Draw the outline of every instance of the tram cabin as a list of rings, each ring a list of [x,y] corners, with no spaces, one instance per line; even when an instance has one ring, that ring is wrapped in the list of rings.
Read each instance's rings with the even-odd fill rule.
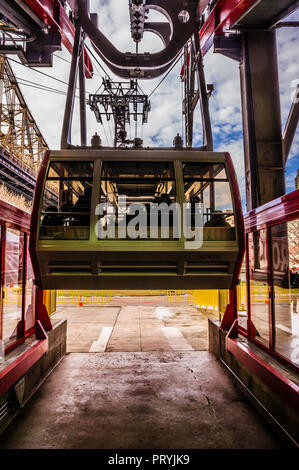
[[[38,177],[31,223],[30,251],[37,285],[43,289],[229,289],[237,282],[244,251],[244,232],[241,205],[237,181],[230,155],[226,153],[204,152],[193,149],[182,150],[166,149],[104,149],[97,150],[67,150],[46,152]]]

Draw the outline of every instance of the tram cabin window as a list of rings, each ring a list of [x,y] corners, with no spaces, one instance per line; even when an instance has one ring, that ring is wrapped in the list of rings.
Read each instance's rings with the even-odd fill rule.
[[[201,203],[203,208],[203,221],[204,225],[203,236],[205,241],[235,240],[235,229],[232,199],[229,182],[225,167],[222,163],[192,162],[188,163],[183,163],[183,174],[185,201],[191,204],[191,226],[194,227],[196,218],[195,214],[197,203]]]
[[[139,214],[144,214],[140,218],[140,223],[143,229],[139,231],[138,239],[151,239],[150,234],[150,227],[154,224],[158,225],[158,237],[161,237],[161,227],[165,220],[169,227],[169,238],[175,238],[173,230],[173,212],[167,209],[176,201],[176,190],[174,166],[173,162],[156,162],[122,161],[106,162],[104,161],[102,165],[100,195],[100,204],[107,204],[107,210],[105,214],[101,213],[101,224],[109,229],[109,217],[113,218],[116,227],[115,238],[119,234],[118,230],[121,225],[127,227],[134,223],[134,218]],[[157,218],[151,216],[156,209],[157,205],[164,203],[159,211],[157,209]],[[163,217],[163,206],[165,211],[169,214],[169,220]],[[129,240],[128,233],[125,237]]]
[[[51,162],[48,172],[41,214],[40,231],[40,239],[75,240],[84,240],[89,239],[90,211],[93,177],[93,162]]]

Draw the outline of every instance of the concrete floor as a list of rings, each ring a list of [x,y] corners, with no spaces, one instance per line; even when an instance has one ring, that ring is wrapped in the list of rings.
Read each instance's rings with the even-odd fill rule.
[[[72,448],[142,449],[261,448],[278,448],[282,445],[270,428],[235,387],[227,373],[208,351],[208,318],[213,314],[201,311],[190,305],[168,305],[165,296],[111,298],[110,306],[88,305],[81,307],[74,305],[60,305],[51,320],[68,319],[67,349],[69,353],[57,367],[7,430],[0,438],[0,448]]]
[[[52,316],[52,320],[67,319],[68,324],[67,347],[67,352],[114,352],[181,351],[208,350],[208,318],[211,314],[206,314],[191,305],[178,305],[170,306],[156,299],[144,297],[140,299],[130,299],[135,304],[127,305],[128,299],[114,299],[112,306],[88,305],[83,307],[73,306],[59,306],[56,313]]]
[[[0,438],[0,448],[31,448],[74,449],[78,448],[135,449],[152,449],[251,448],[279,448],[281,444],[263,420],[234,386],[231,379],[212,355],[206,351],[176,352],[72,353],[67,355],[48,378],[12,424]]]

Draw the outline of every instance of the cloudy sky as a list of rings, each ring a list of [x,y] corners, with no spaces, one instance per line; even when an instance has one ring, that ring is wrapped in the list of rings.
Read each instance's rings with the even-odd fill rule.
[[[214,83],[215,90],[210,100],[210,109],[213,127],[215,150],[230,152],[234,161],[239,180],[243,202],[245,193],[244,182],[244,163],[241,112],[239,73],[238,63],[223,56],[209,51],[204,60],[207,83]],[[182,114],[182,85],[179,78],[181,65],[179,62],[163,83],[151,97],[152,108],[147,125],[138,125],[138,135],[143,137],[144,145],[159,147],[172,146],[173,137],[178,133],[182,134],[183,125]],[[30,86],[20,85],[28,105],[50,148],[59,149],[60,137],[65,101],[64,95],[41,90]],[[299,82],[298,36],[298,28],[284,28],[277,31],[282,117],[282,126],[284,127],[291,104],[292,93]],[[130,37],[128,0],[117,0],[117,9],[113,0],[90,0],[91,12],[98,12],[99,27],[114,44],[122,51],[135,51],[135,45]],[[13,69],[18,77],[66,92],[67,85],[12,62]],[[55,54],[53,68],[38,69],[64,82],[68,81],[70,55],[64,48]],[[299,128],[287,164],[286,173],[287,191],[294,190],[294,181],[299,165]],[[112,124],[105,123],[104,128],[97,123],[92,112],[88,110],[88,125],[89,139],[96,132],[101,135],[104,145],[113,145],[113,131]],[[138,50],[153,52],[162,49],[162,43],[159,38],[147,32]],[[86,82],[87,92],[95,93],[101,85],[103,72],[95,62],[95,74],[93,79]],[[201,145],[202,139],[199,105],[195,114],[194,146]],[[76,106],[73,124],[72,138],[74,144],[79,144],[79,123],[78,106]],[[149,81],[139,81],[144,92],[150,94],[162,77]],[[162,20],[162,16],[156,12],[150,12],[149,21]],[[135,136],[135,127],[133,123],[128,135]],[[290,18],[299,21],[299,11]],[[120,79],[109,71],[110,76],[116,80]]]

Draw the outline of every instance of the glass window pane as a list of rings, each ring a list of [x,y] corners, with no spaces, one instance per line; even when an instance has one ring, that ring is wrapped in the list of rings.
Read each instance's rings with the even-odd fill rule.
[[[267,273],[268,265],[266,251],[266,229],[262,229],[248,235],[249,264],[250,299],[251,323],[251,336],[269,347],[269,290],[267,280]]]
[[[240,278],[240,283],[237,287],[238,314],[238,320],[239,324],[243,329],[247,330],[248,321],[247,302],[247,293],[246,270],[246,264],[244,259],[241,269]]]
[[[271,228],[272,243],[271,247],[272,255],[274,294],[275,324],[275,350],[291,361],[299,365],[299,279],[299,219],[291,222],[280,224]]]
[[[6,248],[5,261],[4,284],[3,315],[3,338],[6,343],[15,340],[18,336],[17,331],[17,327],[22,318],[22,292],[23,268],[24,234],[16,230],[8,228],[6,232]]]
[[[203,234],[204,240],[210,241],[217,240],[235,240],[235,236],[233,207],[230,188],[225,168],[223,164],[216,164],[194,162],[190,163],[183,163],[183,173],[184,183],[185,201],[191,204],[191,212],[192,206],[196,207],[196,203],[203,203],[203,216],[204,225]],[[191,218],[191,226],[194,227],[195,216]]]
[[[52,162],[49,169],[44,193],[40,229],[40,239],[58,239],[63,240],[79,239],[84,240],[89,239],[90,211],[93,177],[93,162]]]
[[[186,180],[188,179],[197,181],[203,179],[221,179],[228,180],[224,164],[220,163],[215,164],[203,162],[190,162],[186,163],[183,163],[183,168],[184,176]]]
[[[27,263],[26,278],[25,301],[25,329],[28,330],[33,327],[34,327],[35,323],[35,317],[34,312],[32,306],[33,281],[34,277],[33,272],[29,251],[29,248],[27,251]]]
[[[3,290],[0,282],[0,363],[5,361],[5,348],[3,338],[3,324],[2,311],[2,307],[4,299],[4,288]],[[3,232],[3,227],[4,226],[0,225],[0,269],[1,279],[2,277],[2,255],[1,257],[3,238],[2,240]]]
[[[122,162],[103,162],[101,176],[101,185],[100,200],[101,206],[99,222],[103,230],[111,234],[105,238],[121,238],[132,239],[129,233],[129,227],[136,227],[137,239],[148,239],[156,238],[150,235],[150,226],[157,225],[157,238],[161,237],[161,227],[167,223],[168,228],[166,238],[175,238],[173,228],[173,213],[169,208],[176,200],[176,190],[174,166],[172,162]],[[157,211],[157,217],[150,218],[159,204],[163,204],[161,211]],[[122,234],[125,227],[125,235]],[[163,213],[163,206],[166,213]]]

